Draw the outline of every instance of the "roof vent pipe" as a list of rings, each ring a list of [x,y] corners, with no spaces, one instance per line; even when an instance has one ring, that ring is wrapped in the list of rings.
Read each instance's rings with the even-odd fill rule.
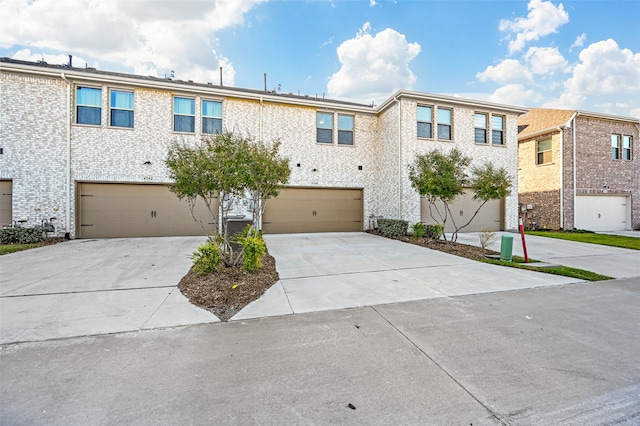
[[[267,73],[264,73],[264,91],[267,92]]]
[[[72,68],[72,55],[68,55],[69,59],[68,66],[70,68]]]
[[[219,67],[220,77],[220,86],[223,86],[223,70],[222,66]]]

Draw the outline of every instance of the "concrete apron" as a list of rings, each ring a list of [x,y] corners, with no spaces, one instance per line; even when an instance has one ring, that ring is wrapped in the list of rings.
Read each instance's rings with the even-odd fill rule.
[[[187,325],[220,321],[214,315],[191,304],[176,286],[192,265],[188,256],[203,241],[203,237],[169,237],[101,240],[74,240],[51,246],[0,256],[0,343],[33,341]]]
[[[486,264],[413,245],[365,233],[325,233],[321,234],[299,234],[265,235],[269,253],[275,257],[280,280],[259,299],[250,304],[231,319],[236,320],[373,305],[547,286],[573,283],[581,281],[565,277]]]

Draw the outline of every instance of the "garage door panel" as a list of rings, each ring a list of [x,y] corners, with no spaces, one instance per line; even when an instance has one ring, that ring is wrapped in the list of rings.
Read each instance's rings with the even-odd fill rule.
[[[485,230],[496,231],[503,229],[503,200],[491,200],[484,205],[468,226],[462,229],[462,232],[477,232]],[[453,222],[458,226],[463,226],[468,222],[481,204],[481,202],[473,199],[473,191],[468,189],[452,203],[450,203],[451,216],[448,216],[445,232],[453,232],[455,229]],[[427,224],[434,224],[440,222],[438,211],[443,215],[445,210],[443,203],[439,202],[432,208],[434,215],[438,220],[434,220],[430,215],[428,198],[421,198],[421,221]]]
[[[362,231],[362,220],[363,210],[361,189],[302,188],[285,188],[280,193],[278,197],[267,201],[263,222],[263,232],[268,233],[294,233],[317,232],[345,232]]]
[[[81,238],[136,237],[203,235],[202,230],[192,217],[187,203],[178,199],[165,185],[155,184],[119,184],[97,183],[79,183],[80,203],[78,210],[80,226],[79,233]],[[215,227],[209,224],[212,220],[204,202],[196,203],[196,215],[203,218],[209,232],[213,232]],[[213,208],[217,209],[217,200],[215,200]]]
[[[630,197],[625,196],[605,195],[576,195],[575,222],[574,227],[577,229],[582,229],[594,231],[605,231],[624,230],[631,229],[631,206]]]

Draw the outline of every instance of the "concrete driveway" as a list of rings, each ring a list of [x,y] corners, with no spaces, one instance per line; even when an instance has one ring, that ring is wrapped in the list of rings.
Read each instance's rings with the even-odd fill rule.
[[[21,342],[180,326],[219,321],[214,315],[190,304],[176,286],[192,264],[188,257],[203,239],[199,237],[75,240],[52,246],[0,256],[0,343]],[[265,235],[269,251],[276,259],[280,280],[261,297],[232,317],[237,320],[366,306],[575,283],[576,279],[485,264],[416,246],[364,233],[307,234]],[[530,256],[540,260],[549,260],[617,277],[640,276],[637,252],[633,251],[545,238],[527,238]],[[461,234],[459,241],[473,244],[479,241],[476,234]],[[518,244],[514,244],[514,251],[518,253]]]
[[[214,315],[190,304],[176,286],[192,265],[188,256],[203,241],[203,237],[171,237],[163,238],[108,239],[102,240],[74,240],[50,246],[0,256],[0,343],[40,340],[178,326],[219,321]]]
[[[324,233],[311,234],[266,235],[265,239],[270,253],[275,257],[281,280],[268,290],[263,297],[249,305],[233,317],[234,320],[364,306],[501,291],[574,283],[580,281],[571,278],[486,264],[413,245],[365,233]]]

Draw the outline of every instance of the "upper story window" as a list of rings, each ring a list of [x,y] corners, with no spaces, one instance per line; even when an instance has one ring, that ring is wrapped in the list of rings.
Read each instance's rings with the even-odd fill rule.
[[[611,155],[612,159],[620,159],[621,151],[621,135],[613,134],[611,137]]]
[[[202,100],[202,134],[222,134],[222,102],[218,101],[214,101]]]
[[[493,145],[504,145],[504,123],[505,121],[504,116],[492,115],[491,120],[491,130],[492,138],[491,140]]]
[[[174,97],[174,106],[173,110],[174,116],[174,126],[173,131],[178,132],[195,133],[195,100],[191,98]]]
[[[115,90],[111,90],[110,95],[110,126],[118,127],[133,128],[134,126],[134,93],[125,91]]]
[[[422,138],[432,138],[432,131],[433,111],[432,107],[428,106],[417,105],[417,137]]]
[[[77,124],[97,125],[101,125],[102,90],[99,88],[86,87],[76,86],[76,120]]]
[[[444,140],[452,140],[452,110],[448,109],[437,108],[437,138]]]
[[[476,113],[474,116],[474,137],[475,143],[479,143],[483,144],[487,143],[487,124],[488,118],[486,114]]]
[[[540,165],[550,163],[552,162],[552,139],[544,139],[546,140],[537,141],[536,146],[537,144],[537,153],[536,164]]]
[[[354,141],[353,129],[354,125],[354,117],[350,115],[346,115],[338,114],[338,144],[345,145],[353,145]]]
[[[316,139],[318,143],[333,143],[333,113],[328,113],[318,112],[316,117],[317,133],[317,139]]]
[[[625,160],[631,160],[632,158],[632,137],[630,136],[626,136],[626,134],[623,138],[622,159]]]

